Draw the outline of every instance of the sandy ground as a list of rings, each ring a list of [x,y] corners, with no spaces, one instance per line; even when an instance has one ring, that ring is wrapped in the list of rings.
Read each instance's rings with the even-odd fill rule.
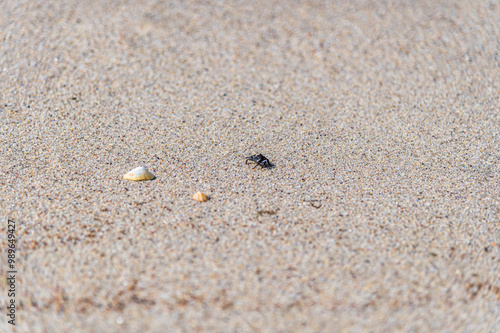
[[[7,218],[16,221],[17,332],[497,332],[500,328],[500,22],[500,1],[172,1],[28,1],[0,1],[0,209],[2,250],[7,247]],[[120,178],[125,172],[142,165],[157,175],[154,181],[132,182]],[[244,156],[262,152],[276,167],[268,170],[245,165]],[[1,307],[7,306],[7,253],[1,251]],[[190,198],[199,189],[212,198],[203,204]],[[4,313],[0,331],[12,331]]]

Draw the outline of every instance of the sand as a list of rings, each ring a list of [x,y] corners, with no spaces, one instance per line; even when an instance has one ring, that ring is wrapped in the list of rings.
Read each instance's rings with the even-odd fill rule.
[[[0,1],[0,193],[1,247],[7,249],[7,219],[16,221],[17,332],[498,332],[500,325],[500,188],[499,184],[500,108],[500,3],[496,1],[174,1],[29,1]],[[129,182],[121,175],[142,165],[157,176],[153,181]],[[0,305],[7,307],[7,253],[1,251]],[[245,165],[245,156],[262,153],[276,166],[268,170]],[[211,198],[202,204],[191,198],[199,190]],[[13,331],[4,314],[0,331]]]

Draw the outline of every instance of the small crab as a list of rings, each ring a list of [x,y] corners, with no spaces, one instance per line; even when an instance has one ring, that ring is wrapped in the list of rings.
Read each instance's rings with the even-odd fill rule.
[[[257,154],[244,158],[246,159],[245,164],[248,164],[249,160],[251,162],[255,162],[256,164],[254,168],[260,165],[263,168],[272,168],[273,166],[266,157],[261,154]]]

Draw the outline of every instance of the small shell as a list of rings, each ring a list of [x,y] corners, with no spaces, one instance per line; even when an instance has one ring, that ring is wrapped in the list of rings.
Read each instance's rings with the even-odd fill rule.
[[[199,191],[193,195],[193,199],[200,202],[206,202],[209,198],[208,196],[203,193]]]
[[[146,180],[151,180],[155,178],[155,175],[148,171],[146,168],[142,167],[138,167],[134,169],[125,174],[124,174],[123,178],[127,180],[137,181]]]

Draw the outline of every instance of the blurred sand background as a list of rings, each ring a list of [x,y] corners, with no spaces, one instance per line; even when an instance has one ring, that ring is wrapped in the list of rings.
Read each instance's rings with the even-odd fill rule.
[[[1,247],[5,250],[7,218],[17,221],[17,332],[498,332],[500,325],[500,102],[500,1],[368,1],[29,1],[0,1],[0,191]],[[122,180],[122,174],[138,166],[146,166],[158,179],[135,183]],[[277,167],[267,171],[244,164],[243,156],[264,153]],[[0,305],[7,306],[6,252],[1,253]],[[212,198],[204,204],[190,198],[199,189]],[[0,331],[11,331],[4,314]],[[308,200],[319,200],[321,208],[312,207]]]

